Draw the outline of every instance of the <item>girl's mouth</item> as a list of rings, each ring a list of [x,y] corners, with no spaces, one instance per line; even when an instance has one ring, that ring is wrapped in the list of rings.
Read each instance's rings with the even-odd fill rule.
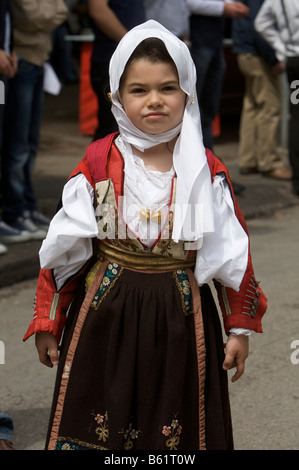
[[[146,119],[154,120],[158,120],[163,118],[167,115],[164,113],[158,112],[156,113],[150,113],[145,116]]]

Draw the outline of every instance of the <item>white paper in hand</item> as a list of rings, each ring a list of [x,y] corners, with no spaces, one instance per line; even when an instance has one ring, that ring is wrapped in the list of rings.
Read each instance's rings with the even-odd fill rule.
[[[48,93],[53,95],[57,95],[60,93],[61,89],[61,83],[58,78],[52,66],[47,62],[44,65],[44,82],[43,87],[44,91]]]

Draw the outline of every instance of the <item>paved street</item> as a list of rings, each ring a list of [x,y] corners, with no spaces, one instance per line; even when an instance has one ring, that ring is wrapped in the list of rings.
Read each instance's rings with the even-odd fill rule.
[[[254,334],[251,339],[250,355],[247,362],[245,375],[237,382],[231,385],[231,401],[236,449],[261,450],[299,449],[298,423],[299,419],[299,359],[299,272],[298,267],[299,199],[290,194],[290,184],[283,182],[277,183],[257,175],[245,177],[238,175],[236,160],[237,143],[222,141],[214,148],[229,166],[233,180],[246,185],[246,190],[238,199],[247,220],[250,234],[255,273],[268,297],[269,307],[263,323],[264,334]],[[0,361],[0,387],[1,393],[0,410],[11,415],[15,425],[14,443],[17,450],[30,449],[43,449],[55,376],[55,369],[49,369],[39,363],[32,337],[24,344],[22,338],[32,315],[38,265],[38,250],[41,242],[32,242],[25,244],[11,246],[8,254],[0,258],[0,343],[5,349],[5,361]],[[66,93],[67,102],[57,107],[46,103],[46,119],[44,123],[39,157],[37,162],[35,183],[43,212],[51,216],[56,206],[64,180],[82,156],[91,138],[78,134],[75,108],[77,103],[72,97],[72,90]],[[297,339],[298,355],[290,346]],[[291,362],[291,354],[296,361]]]
[[[253,259],[257,279],[261,279],[261,284],[268,297],[268,309],[263,322],[264,334],[254,334],[251,341],[250,354],[247,364],[245,375],[237,382],[231,385],[231,397],[236,446],[240,449],[284,449],[299,449],[299,435],[298,431],[299,413],[299,364],[291,364],[291,354],[295,352],[291,347],[292,342],[299,339],[299,293],[298,289],[299,275],[298,265],[299,259],[298,245],[299,207],[277,212],[273,217],[251,220],[248,224],[251,236]]]

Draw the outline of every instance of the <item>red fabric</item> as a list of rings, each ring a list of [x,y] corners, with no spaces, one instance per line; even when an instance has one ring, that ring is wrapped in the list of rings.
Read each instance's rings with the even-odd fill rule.
[[[262,333],[261,319],[267,308],[267,299],[260,287],[256,283],[249,250],[247,269],[238,292],[230,288],[223,288],[218,282],[214,283],[216,288],[221,309],[226,333],[233,327],[246,328]],[[35,332],[47,331],[53,334],[59,342],[65,322],[67,310],[76,289],[80,273],[72,279],[57,293],[51,270],[41,270],[38,281],[36,303],[34,316],[24,337],[24,341]],[[72,173],[70,178],[80,173],[84,174],[88,181],[94,186],[96,182],[106,179],[111,178],[114,184],[116,197],[123,194],[123,158],[113,143],[116,133],[94,142],[88,146],[85,156]],[[235,197],[227,168],[211,151],[206,150],[212,181],[217,173],[224,173],[229,184],[237,218],[248,235],[248,230],[242,213]],[[86,266],[81,271],[85,270]]]
[[[123,183],[124,179],[123,176],[124,162],[121,154],[116,146],[113,142],[118,133],[114,133],[107,136],[103,139],[100,139],[92,143],[88,148],[86,154],[86,160],[94,181],[96,183],[110,177],[113,183],[116,197],[116,199],[123,194]]]
[[[80,73],[79,96],[79,129],[82,134],[93,136],[98,126],[98,99],[92,87],[90,76],[91,61],[91,57],[93,46],[93,42],[83,42],[81,46],[80,63]]]

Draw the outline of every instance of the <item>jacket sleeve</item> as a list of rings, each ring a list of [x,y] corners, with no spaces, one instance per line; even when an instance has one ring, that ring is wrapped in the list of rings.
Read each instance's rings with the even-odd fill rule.
[[[39,275],[37,286],[36,297],[33,316],[23,340],[24,342],[31,336],[36,333],[43,332],[50,332],[55,338],[59,344],[65,323],[67,311],[70,305],[77,287],[80,275],[86,268],[86,264],[76,276],[69,280],[63,288],[59,291],[57,291],[53,275],[53,271],[50,269],[41,269]]]
[[[262,318],[267,308],[267,298],[260,286],[260,282],[256,280],[251,258],[250,247],[250,240],[248,246],[248,256],[246,269],[238,291],[228,287],[223,286],[220,282],[214,280],[214,284],[216,289],[220,307],[222,313],[225,332],[228,334],[231,328],[240,328],[249,329],[262,334]],[[230,188],[231,195],[234,203],[235,214],[249,239],[248,229],[244,217],[234,194],[232,184],[226,167],[214,156],[209,151],[207,154],[211,170],[212,178],[218,173],[224,173]]]
[[[226,334],[229,334],[229,330],[232,328],[240,328],[249,329],[262,334],[262,318],[267,308],[267,299],[259,284],[261,284],[256,280],[249,255],[247,270],[243,278],[239,291],[235,291],[234,289],[222,286],[218,282],[214,281],[223,318],[224,327]]]
[[[252,263],[250,249],[249,243],[247,267],[238,292],[228,287],[221,286],[218,282],[214,281],[223,318],[224,328],[227,335],[231,328],[243,328],[252,330],[262,334],[262,318],[267,308],[267,299],[260,286],[260,282],[256,280]],[[243,228],[248,235],[247,227],[243,216],[231,188],[235,206],[236,215]]]

